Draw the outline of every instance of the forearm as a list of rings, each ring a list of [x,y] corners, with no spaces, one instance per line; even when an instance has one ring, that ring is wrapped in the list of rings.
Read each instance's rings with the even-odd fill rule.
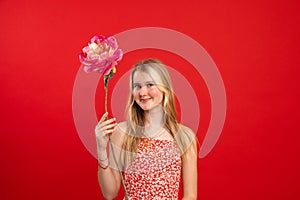
[[[115,198],[118,194],[120,186],[121,181],[120,176],[117,170],[116,170],[111,166],[112,162],[108,159],[107,151],[107,145],[110,139],[112,140],[112,136],[118,132],[114,133],[117,127],[116,119],[114,118],[108,119],[108,113],[106,112],[96,126],[95,130],[96,142],[97,146],[98,166],[98,179],[99,185],[102,191],[103,196],[107,199],[111,199]],[[119,140],[115,140],[115,142],[117,141]]]
[[[109,167],[105,169],[103,169],[100,167],[98,167],[98,180],[103,196],[107,199],[112,199],[116,197],[119,191],[119,183],[118,185],[115,175],[114,177],[113,169]]]
[[[116,172],[110,167],[109,166],[109,160],[108,162],[106,151],[104,152],[98,153],[98,179],[99,185],[101,189],[103,196],[107,199],[112,199],[117,196],[118,192],[119,192],[120,184],[117,175],[116,177]]]

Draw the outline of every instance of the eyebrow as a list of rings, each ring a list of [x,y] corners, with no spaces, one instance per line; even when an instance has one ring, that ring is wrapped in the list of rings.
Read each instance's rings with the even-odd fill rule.
[[[146,81],[148,82],[143,82],[146,83],[156,83],[153,81]],[[135,84],[143,84],[138,82],[136,83],[132,83]]]

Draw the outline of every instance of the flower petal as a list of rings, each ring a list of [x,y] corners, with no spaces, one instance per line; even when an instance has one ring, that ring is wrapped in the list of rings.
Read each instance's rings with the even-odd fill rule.
[[[121,49],[117,49],[114,54],[113,56],[115,61],[120,61],[122,59],[123,55],[123,51]]]
[[[105,39],[105,37],[101,35],[97,36],[95,36],[91,38],[90,42],[93,43],[97,43],[98,44],[104,41]]]
[[[88,53],[90,50],[89,46],[85,46],[82,50],[84,53]]]
[[[93,72],[98,72],[104,75],[109,75],[112,69],[114,74],[116,69],[115,67],[122,58],[123,56],[123,51],[120,49],[118,49],[118,45],[116,40],[113,36],[107,38],[101,35],[98,36],[95,36],[91,39],[89,44],[81,50],[84,52],[79,55],[79,59],[82,64],[84,71],[88,73]]]
[[[79,56],[80,63],[81,62],[83,62],[86,58],[87,55],[85,53],[81,53]]]
[[[107,66],[105,70],[104,70],[102,74],[104,75],[108,75],[110,72],[113,66],[111,62],[110,65]]]
[[[116,39],[112,36],[110,37],[109,37],[104,41],[115,51],[118,47],[118,45]]]
[[[104,51],[106,52],[104,52],[99,55],[101,57],[99,58],[103,60],[109,58],[109,56],[108,52]]]

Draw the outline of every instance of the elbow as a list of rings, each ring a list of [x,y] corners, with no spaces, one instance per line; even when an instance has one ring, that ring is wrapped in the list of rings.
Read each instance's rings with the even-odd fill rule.
[[[115,189],[110,188],[105,190],[102,188],[101,187],[103,197],[107,200],[111,200],[115,199],[118,195],[118,191],[119,190]]]
[[[103,194],[104,198],[107,200],[112,200],[116,198],[117,196],[117,194]]]
[[[187,197],[183,197],[182,200],[197,200],[197,196],[189,196]]]

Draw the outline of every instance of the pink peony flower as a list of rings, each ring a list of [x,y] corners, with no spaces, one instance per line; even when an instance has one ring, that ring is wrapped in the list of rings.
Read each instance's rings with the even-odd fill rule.
[[[89,44],[85,47],[82,49],[82,53],[79,55],[79,59],[83,66],[84,66],[83,70],[88,73],[93,72],[98,72],[105,76],[110,74],[111,71],[114,66],[116,66],[123,56],[123,53],[121,49],[118,49],[118,45],[116,39],[113,37],[106,37],[99,35],[101,36],[95,36],[91,39]]]

